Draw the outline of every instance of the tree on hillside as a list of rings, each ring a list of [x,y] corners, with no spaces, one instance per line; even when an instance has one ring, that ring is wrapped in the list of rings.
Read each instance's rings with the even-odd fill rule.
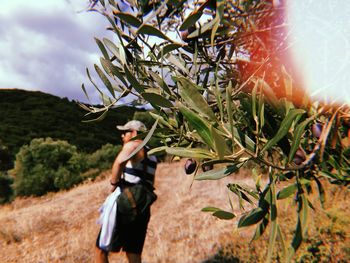
[[[10,168],[11,164],[11,159],[10,154],[7,147],[3,144],[1,140],[0,141],[0,204],[10,201],[13,195],[13,191],[12,187],[13,179],[7,175],[6,171]]]
[[[115,39],[95,39],[101,51],[100,65],[94,65],[95,71],[106,87],[108,94],[98,87],[87,69],[90,80],[100,93],[104,106],[100,108],[84,107],[89,111],[103,115],[123,97],[132,94],[138,104],[151,104],[155,111],[151,115],[157,120],[144,141],[151,137],[159,139],[159,146],[152,153],[166,152],[172,155],[193,158],[206,167],[214,166],[213,170],[200,173],[196,166],[195,180],[216,180],[232,174],[248,164],[255,167],[251,173],[257,185],[254,189],[235,183],[227,185],[228,189],[238,198],[241,205],[247,202],[255,206],[240,216],[238,227],[257,225],[253,239],[259,238],[269,225],[270,229],[267,262],[276,255],[290,261],[306,233],[308,212],[312,206],[307,196],[313,188],[318,189],[321,203],[324,199],[323,179],[342,185],[349,185],[349,108],[344,106],[329,107],[309,100],[302,91],[294,68],[288,59],[287,41],[287,31],[285,27],[283,1],[232,1],[216,0],[184,1],[173,0],[167,1],[106,1],[92,1],[91,9],[100,12],[111,23],[109,28],[115,35]],[[283,241],[285,237],[278,221],[277,201],[293,195],[295,200],[297,215],[295,231],[289,246]],[[235,217],[234,213],[209,206],[205,210],[220,218],[229,219]],[[269,182],[264,186],[261,182],[262,171],[268,171]],[[276,185],[281,180],[287,181],[287,187],[277,192]],[[281,251],[274,250],[276,241],[280,241]]]
[[[3,143],[0,139],[0,171],[4,171],[8,170],[11,166],[11,162],[12,162],[10,153],[8,149]]]
[[[14,187],[17,195],[20,196],[31,196],[29,195],[40,196],[52,191],[58,191],[62,189],[68,189],[79,183],[83,180],[81,173],[86,171],[87,165],[85,156],[78,153],[76,147],[69,144],[68,142],[59,140],[54,140],[50,138],[38,138],[31,141],[29,145],[22,146],[16,156],[16,160],[14,169],[11,172],[14,178]]]

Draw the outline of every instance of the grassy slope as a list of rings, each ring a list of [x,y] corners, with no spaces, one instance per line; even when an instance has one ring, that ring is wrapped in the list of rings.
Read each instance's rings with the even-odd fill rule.
[[[207,214],[203,213],[199,210],[208,204],[226,209],[229,207],[225,185],[229,182],[235,181],[241,183],[252,184],[247,175],[241,174],[232,176],[219,181],[195,182],[191,186],[192,178],[183,173],[183,162],[170,164],[163,163],[157,171],[156,191],[158,195],[158,199],[152,208],[152,216],[145,245],[143,257],[144,261],[149,263],[174,262],[184,263],[203,262],[264,262],[266,249],[265,236],[259,241],[248,245],[253,229],[249,229],[241,231],[236,230],[237,220],[227,221],[218,220]],[[39,198],[16,199],[12,204],[0,207],[0,262],[93,262],[93,251],[95,239],[99,228],[96,222],[98,215],[97,209],[106,196],[108,189],[108,180],[101,175],[101,180],[96,182],[88,182],[69,191],[52,194]],[[349,259],[350,252],[345,250],[349,240],[349,219],[344,217],[349,208],[349,201],[344,191],[335,191],[330,188],[331,201],[327,205],[337,217],[330,221],[325,215],[317,220],[310,218],[311,223],[310,232],[315,231],[315,226],[323,229],[322,238],[325,245],[320,246],[321,250],[325,250],[330,256],[329,262],[337,262],[341,259]],[[291,198],[282,204],[279,220],[290,227],[295,227],[291,214],[295,209],[291,204]],[[110,257],[112,262],[126,262],[123,254],[114,254]],[[305,254],[310,242],[303,246],[300,251]],[[240,214],[237,202],[234,202],[236,213]],[[290,236],[292,228],[285,232]]]

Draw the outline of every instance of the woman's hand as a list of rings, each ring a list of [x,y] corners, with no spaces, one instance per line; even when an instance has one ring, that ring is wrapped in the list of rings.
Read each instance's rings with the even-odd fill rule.
[[[110,188],[110,193],[113,193],[117,187],[117,185],[111,185]]]
[[[119,182],[115,182],[115,184],[111,179],[110,184],[110,191],[111,193],[115,191],[115,189],[119,186]]]

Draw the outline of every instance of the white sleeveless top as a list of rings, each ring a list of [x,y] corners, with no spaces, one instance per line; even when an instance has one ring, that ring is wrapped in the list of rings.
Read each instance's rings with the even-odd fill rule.
[[[157,164],[157,158],[154,156],[147,156],[146,158],[141,161],[137,163],[133,163],[130,161],[128,161],[122,175],[122,178],[126,181],[130,183],[136,184],[143,180],[147,181],[153,185],[154,183],[154,178],[156,170]]]

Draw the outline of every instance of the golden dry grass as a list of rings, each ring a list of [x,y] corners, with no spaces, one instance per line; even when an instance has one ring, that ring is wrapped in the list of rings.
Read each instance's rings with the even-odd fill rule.
[[[219,220],[206,213],[200,212],[201,208],[210,205],[229,210],[229,206],[226,187],[227,182],[238,182],[252,185],[253,182],[245,172],[217,181],[198,181],[192,182],[192,177],[185,174],[183,170],[183,161],[171,164],[165,163],[159,165],[156,176],[156,192],[159,198],[152,207],[152,214],[143,254],[143,261],[149,263],[173,262],[177,263],[210,262],[254,262],[263,261],[266,250],[266,237],[249,245],[253,228],[237,232],[236,228],[237,220]],[[98,209],[108,194],[108,171],[99,181],[86,183],[68,191],[50,194],[40,198],[26,198],[16,199],[13,203],[0,207],[0,262],[93,262],[93,252],[96,236],[100,228],[96,223],[98,216]],[[287,201],[285,206],[281,208],[281,215],[286,224],[294,225],[290,213],[290,205]],[[126,262],[124,254],[112,254],[109,262]],[[348,224],[341,229],[345,239],[340,242],[348,242],[349,233]],[[349,208],[348,200],[344,200],[346,204],[344,211],[334,208],[339,216]],[[238,215],[242,213],[235,202],[235,211]],[[345,193],[338,193],[339,198],[346,198]]]
[[[96,223],[98,216],[98,209],[108,193],[109,186],[107,178],[98,182],[88,182],[69,191],[50,194],[41,198],[28,198],[15,200],[12,204],[1,207],[0,214],[0,262],[92,262],[94,243],[99,227]],[[225,181],[207,182],[195,182],[191,188],[192,176],[184,175],[182,162],[171,164],[160,164],[156,176],[156,191],[159,200],[152,206],[152,215],[144,250],[143,258],[145,262],[199,262],[214,253],[221,234],[231,232],[234,228],[233,222],[217,220],[208,214],[201,213],[200,209],[208,204],[228,208],[227,195],[225,188]],[[111,262],[124,262],[124,255],[112,254]]]

